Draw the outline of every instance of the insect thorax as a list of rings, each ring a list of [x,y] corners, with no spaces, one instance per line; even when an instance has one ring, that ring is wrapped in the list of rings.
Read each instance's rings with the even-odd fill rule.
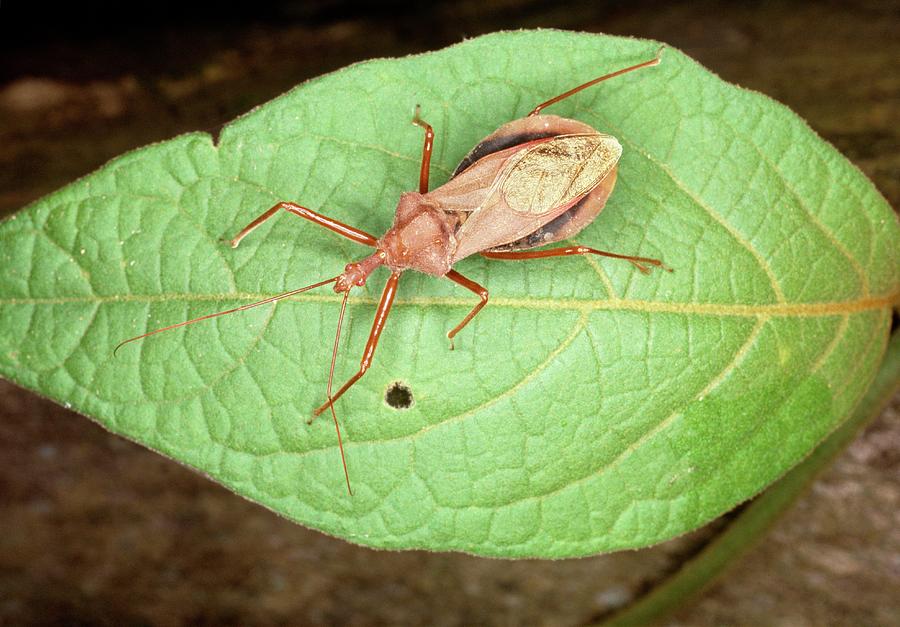
[[[455,227],[455,219],[439,209],[436,203],[429,201],[424,195],[414,192],[409,192],[401,195],[392,227],[379,241],[379,248],[386,253],[385,263],[393,270],[398,271],[413,269],[436,276],[444,276],[451,268],[451,258],[456,246],[456,240],[453,234]]]

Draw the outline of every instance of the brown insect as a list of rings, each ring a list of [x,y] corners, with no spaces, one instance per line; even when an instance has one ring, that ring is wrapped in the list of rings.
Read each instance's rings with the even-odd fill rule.
[[[375,250],[370,256],[347,265],[341,275],[227,311],[214,313],[138,335],[119,344],[114,352],[125,344],[160,332],[280,300],[333,282],[334,292],[343,293],[326,392],[327,401],[313,411],[313,418],[329,408],[334,421],[348,490],[352,494],[334,402],[365,374],[370,365],[397,290],[400,274],[409,269],[447,278],[476,294],[481,300],[447,335],[450,342],[488,302],[488,290],[451,268],[456,262],[477,253],[489,259],[514,260],[592,254],[626,260],[647,274],[654,265],[670,271],[660,260],[613,253],[576,245],[540,250],[531,249],[573,237],[593,221],[603,208],[614,187],[622,147],[617,139],[578,121],[540,113],[544,108],[605,80],[661,62],[659,53],[655,58],[593,79],[539,105],[525,117],[505,124],[474,147],[460,163],[447,183],[429,193],[429,173],[434,137],[433,128],[419,117],[418,105],[412,122],[425,130],[418,192],[402,193],[392,227],[380,238],[291,202],[279,202],[243,228],[229,243],[234,247],[261,224],[283,209]],[[332,385],[341,327],[350,290],[364,285],[372,272],[384,264],[391,272],[383,291],[358,371],[333,394]]]

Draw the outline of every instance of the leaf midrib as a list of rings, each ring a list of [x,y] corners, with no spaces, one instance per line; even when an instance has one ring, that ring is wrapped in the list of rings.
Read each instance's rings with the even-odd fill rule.
[[[491,297],[488,307],[528,310],[611,311],[634,311],[638,312],[751,317],[758,316],[781,317],[819,317],[890,308],[900,302],[900,290],[882,295],[850,300],[801,303],[754,303],[740,304],[652,301],[636,299],[603,300],[599,299],[545,299],[539,298]],[[85,296],[50,298],[22,298],[0,299],[0,305],[29,306],[80,304],[104,305],[126,303],[149,304],[173,302],[251,302],[270,298],[272,294],[239,292],[232,294],[189,294],[185,293],[141,295]],[[474,301],[468,297],[418,297],[396,298],[393,307],[471,307]],[[330,294],[307,294],[289,298],[284,301],[312,303],[341,303],[342,297]],[[380,298],[360,295],[353,298],[351,304],[376,306]]]

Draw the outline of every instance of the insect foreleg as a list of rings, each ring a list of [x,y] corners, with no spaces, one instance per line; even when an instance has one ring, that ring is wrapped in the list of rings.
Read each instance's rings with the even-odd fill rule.
[[[400,274],[394,271],[387,281],[378,306],[372,328],[362,357],[359,371],[354,375],[327,401],[313,412],[313,417],[317,416],[327,409],[337,400],[354,384],[360,379],[370,366],[378,341],[394,299]]]
[[[450,350],[454,349],[453,337],[466,326],[483,307],[487,304],[489,296],[488,290],[454,270],[450,270],[445,276],[451,280],[471,291],[480,297],[481,301],[477,304],[472,309],[458,325],[448,332],[447,336],[450,341]]]
[[[493,259],[508,260],[520,260],[573,255],[592,254],[629,261],[643,273],[648,274],[651,270],[650,266],[659,267],[669,272],[673,270],[658,259],[623,255],[581,246],[573,246],[545,250],[506,251],[486,252],[479,253],[484,257]]]
[[[374,247],[377,245],[377,238],[363,231],[333,219],[291,202],[280,202],[256,218],[240,231],[230,242],[232,248],[237,247],[243,238],[282,209],[320,225],[358,243]]]
[[[420,179],[419,190],[421,194],[426,194],[429,190],[429,181],[430,163],[433,147],[434,132],[430,124],[420,118],[420,106],[416,105],[414,117],[412,123],[423,128],[425,133],[420,174]]]

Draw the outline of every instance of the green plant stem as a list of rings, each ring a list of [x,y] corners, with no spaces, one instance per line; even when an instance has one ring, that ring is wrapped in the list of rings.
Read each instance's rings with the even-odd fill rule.
[[[631,604],[597,625],[605,627],[636,625],[644,625],[658,621],[673,611],[684,606],[685,602],[703,589],[758,541],[787,509],[812,483],[820,471],[827,467],[855,438],[859,431],[873,419],[879,415],[900,385],[900,332],[895,332],[890,340],[883,362],[873,383],[848,420],[825,440],[813,453],[760,496],[716,538],[668,579]]]

